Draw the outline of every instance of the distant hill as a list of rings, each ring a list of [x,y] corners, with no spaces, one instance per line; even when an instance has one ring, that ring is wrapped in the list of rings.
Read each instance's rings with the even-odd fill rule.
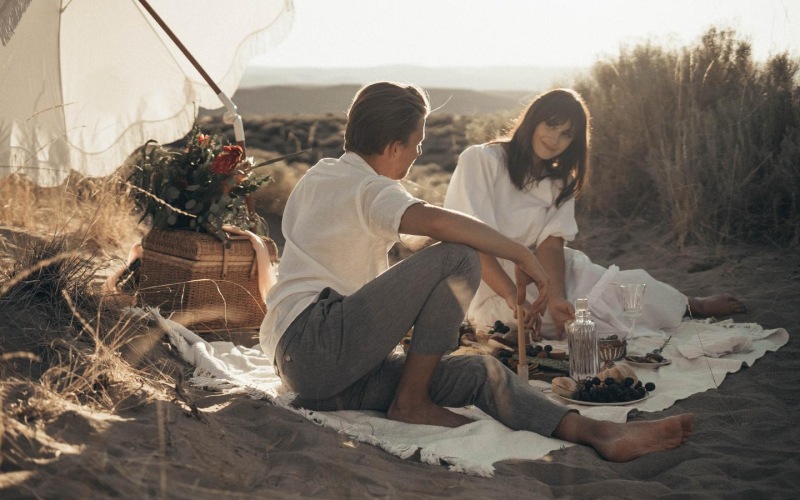
[[[321,114],[328,113],[344,115],[360,85],[313,86],[309,85],[286,86],[281,85],[255,88],[240,88],[232,97],[242,115],[253,114],[261,115],[276,114]],[[520,91],[484,92],[464,89],[427,88],[433,108],[443,106],[438,113],[458,115],[463,114],[467,115],[505,111],[519,111],[534,95]],[[204,114],[222,114],[222,109],[211,112],[204,112]]]
[[[396,65],[379,67],[325,68],[276,68],[264,66],[252,66],[247,69],[240,83],[240,88],[247,88],[268,86],[305,85],[361,85],[380,80],[388,80],[413,83],[426,88],[454,88],[484,91],[510,90],[531,93],[537,93],[558,86],[570,86],[577,75],[587,68],[577,67],[496,66],[474,67],[429,67],[406,65]]]

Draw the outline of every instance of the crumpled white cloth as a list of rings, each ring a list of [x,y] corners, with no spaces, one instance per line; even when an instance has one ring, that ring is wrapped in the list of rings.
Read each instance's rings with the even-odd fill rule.
[[[471,423],[454,429],[432,426],[406,424],[386,419],[384,414],[377,412],[355,411],[321,412],[295,408],[290,405],[293,395],[287,391],[258,346],[251,348],[236,346],[229,342],[208,342],[179,324],[164,318],[154,309],[133,309],[133,313],[148,318],[165,331],[183,359],[196,368],[189,383],[212,390],[243,393],[255,398],[264,398],[283,408],[300,414],[317,424],[347,435],[358,441],[375,445],[400,458],[409,458],[419,451],[421,461],[430,464],[447,464],[452,471],[488,477],[494,474],[494,462],[513,459],[535,460],[573,444],[525,431],[511,430],[474,407],[454,410],[476,420]],[[663,352],[673,363],[660,369],[634,368],[641,380],[654,382],[658,387],[652,396],[640,403],[628,406],[594,406],[568,405],[593,418],[624,423],[630,410],[658,411],[668,408],[678,400],[717,387],[728,373],[736,372],[745,364],[750,365],[768,351],[777,349],[789,340],[785,329],[762,331],[764,337],[753,341],[753,349],[749,353],[735,354],[720,359],[708,358],[685,359],[675,346],[696,334],[699,323],[688,321],[662,335],[672,335],[673,339]],[[629,342],[629,352],[646,352],[661,346],[663,337],[642,337]],[[565,401],[550,392],[550,384],[539,381],[530,383],[560,402]]]
[[[770,336],[772,331],[765,331],[760,325],[753,323],[734,323],[731,319],[715,323],[707,322],[698,322],[693,325],[697,334],[677,344],[678,351],[687,359],[694,359],[701,356],[705,356],[717,358],[734,353],[746,353],[751,351],[753,347],[753,342]]]

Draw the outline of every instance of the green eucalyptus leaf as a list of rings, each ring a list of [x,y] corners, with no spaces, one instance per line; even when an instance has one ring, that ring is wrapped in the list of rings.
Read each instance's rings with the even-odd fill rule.
[[[190,209],[194,208],[197,203],[197,201],[193,199],[191,199],[186,202],[185,207],[188,210],[192,210]]]

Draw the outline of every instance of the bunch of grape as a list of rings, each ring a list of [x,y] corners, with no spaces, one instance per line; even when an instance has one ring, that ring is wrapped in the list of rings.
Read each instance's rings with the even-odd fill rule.
[[[544,346],[537,344],[532,346],[527,344],[526,349],[526,355],[530,357],[550,357],[550,353],[553,351],[553,347],[549,344]]]
[[[579,388],[574,397],[580,401],[600,403],[611,403],[635,401],[644,398],[647,393],[655,390],[655,384],[651,382],[644,384],[640,381],[634,382],[634,379],[629,377],[622,381],[618,381],[612,378],[608,378],[601,380],[597,377],[587,378],[578,384]]]
[[[498,359],[504,364],[509,367],[510,360],[514,357],[515,353],[515,352],[505,349],[501,349],[497,354]]]
[[[501,321],[500,320],[496,320],[492,328],[490,329],[489,334],[496,333],[504,334],[509,332],[510,328]]]

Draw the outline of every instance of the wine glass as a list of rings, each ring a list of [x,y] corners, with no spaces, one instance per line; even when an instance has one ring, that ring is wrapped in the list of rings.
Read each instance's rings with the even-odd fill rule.
[[[629,329],[628,338],[633,338],[633,334],[636,320],[641,314],[642,306],[642,299],[647,285],[643,283],[636,283],[634,284],[620,284],[616,285],[618,295],[624,315],[628,319]]]

